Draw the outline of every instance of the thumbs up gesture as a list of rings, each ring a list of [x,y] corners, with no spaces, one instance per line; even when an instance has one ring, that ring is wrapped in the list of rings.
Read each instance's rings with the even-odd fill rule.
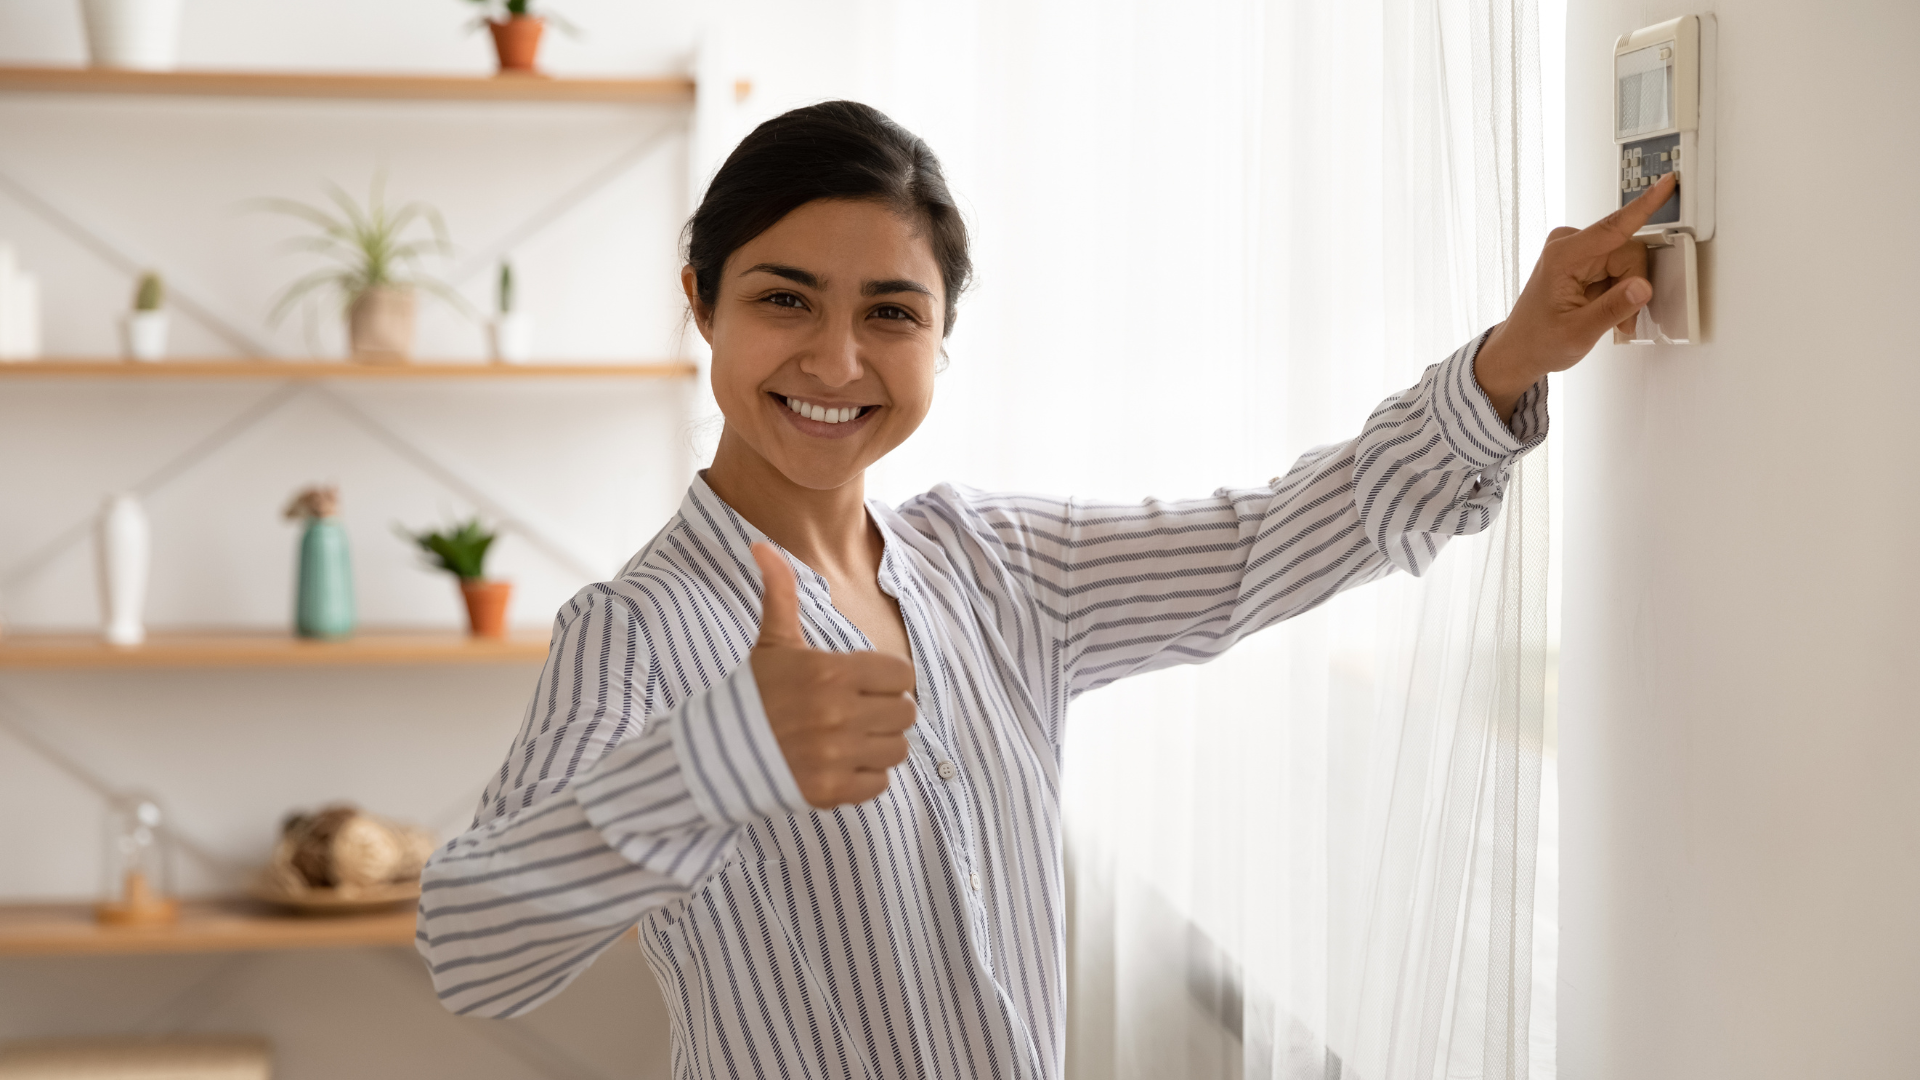
[[[751,550],[764,582],[762,624],[749,661],[773,733],[804,798],[820,809],[867,801],[887,789],[889,769],[907,759],[909,748],[906,733],[915,720],[913,665],[904,659],[875,651],[840,653],[812,649],[806,644],[799,621],[797,581],[791,567],[772,545],[756,542]]]

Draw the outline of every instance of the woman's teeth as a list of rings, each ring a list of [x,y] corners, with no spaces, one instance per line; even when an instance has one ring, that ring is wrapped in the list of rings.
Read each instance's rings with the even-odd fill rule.
[[[785,402],[792,411],[807,418],[824,423],[835,424],[847,422],[861,415],[862,407],[826,408],[808,403],[792,397],[786,397]]]

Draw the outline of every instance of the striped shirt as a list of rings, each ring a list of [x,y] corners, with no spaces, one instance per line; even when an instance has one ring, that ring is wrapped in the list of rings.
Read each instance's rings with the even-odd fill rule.
[[[486,789],[473,827],[439,851],[424,872],[417,941],[444,1005],[462,1015],[518,1016],[553,996],[633,926],[672,1012],[675,1078],[1061,1077],[1065,1042],[1064,896],[1059,805],[1065,713],[1076,695],[1134,673],[1213,658],[1242,637],[1397,568],[1420,574],[1449,537],[1484,530],[1495,516],[1511,462],[1545,436],[1545,382],[1524,396],[1509,428],[1473,379],[1476,340],[1383,403],[1355,440],[1314,450],[1269,485],[1194,500],[1123,505],[939,487],[896,508],[868,504],[885,540],[877,583],[900,604],[918,678],[910,754],[877,799],[824,812],[805,803],[770,731],[747,657],[759,629],[759,583],[748,545],[766,538],[696,479],[674,520],[612,581],[583,588],[557,615],[549,657],[510,753]],[[848,651],[872,646],[831,604],[826,580],[794,559],[803,630],[814,648]]]

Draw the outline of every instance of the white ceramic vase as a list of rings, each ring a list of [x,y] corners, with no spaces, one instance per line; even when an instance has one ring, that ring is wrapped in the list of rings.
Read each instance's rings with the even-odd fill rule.
[[[534,327],[531,317],[525,313],[516,312],[497,316],[489,326],[493,357],[496,361],[514,363],[526,362],[531,359]]]
[[[164,359],[167,347],[169,322],[167,313],[163,311],[136,311],[125,317],[122,324],[123,338],[126,354],[131,360],[152,362]]]
[[[97,548],[99,560],[99,590],[102,604],[103,636],[109,643],[117,645],[138,645],[145,639],[143,619],[150,564],[150,527],[142,506],[132,494],[122,493],[107,498],[97,524]]]
[[[182,0],[81,0],[91,61],[95,67],[151,70],[172,70],[176,65]]]
[[[0,361],[29,360],[38,357],[40,349],[39,291],[37,278],[18,269],[15,253],[9,245],[0,242]]]

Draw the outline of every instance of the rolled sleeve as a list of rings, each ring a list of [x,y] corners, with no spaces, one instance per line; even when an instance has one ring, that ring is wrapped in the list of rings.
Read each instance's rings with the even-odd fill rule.
[[[1488,336],[1484,334],[1443,362],[1432,384],[1434,417],[1450,450],[1459,459],[1479,469],[1492,470],[1505,466],[1544,440],[1548,431],[1547,380],[1543,378],[1523,394],[1516,405],[1511,423],[1504,422],[1475,376],[1475,361]]]

